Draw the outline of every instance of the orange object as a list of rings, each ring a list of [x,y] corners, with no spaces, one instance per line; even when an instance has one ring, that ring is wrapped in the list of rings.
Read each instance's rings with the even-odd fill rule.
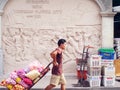
[[[81,73],[80,70],[77,70],[77,77],[78,77],[78,79],[81,79],[83,77],[84,78],[84,80],[87,79],[87,71],[85,70]],[[83,73],[83,74],[82,73]],[[83,76],[82,76],[83,75]]]
[[[117,60],[114,60],[115,71],[115,75],[118,76],[120,76],[120,59],[115,59]]]

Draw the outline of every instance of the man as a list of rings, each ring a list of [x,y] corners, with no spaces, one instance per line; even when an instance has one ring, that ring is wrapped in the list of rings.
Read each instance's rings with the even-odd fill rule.
[[[53,60],[52,74],[51,78],[50,83],[45,89],[46,90],[50,90],[56,86],[60,84],[61,84],[61,90],[65,90],[65,87],[66,81],[63,73],[62,64],[63,55],[62,54],[65,48],[66,44],[66,40],[64,39],[59,39],[58,44],[58,49],[57,47],[54,51],[50,52],[52,53],[50,54]]]

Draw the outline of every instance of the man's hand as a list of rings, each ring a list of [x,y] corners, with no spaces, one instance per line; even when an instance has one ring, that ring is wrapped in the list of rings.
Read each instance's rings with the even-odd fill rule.
[[[54,67],[55,66],[58,66],[58,63],[57,62],[53,62]]]

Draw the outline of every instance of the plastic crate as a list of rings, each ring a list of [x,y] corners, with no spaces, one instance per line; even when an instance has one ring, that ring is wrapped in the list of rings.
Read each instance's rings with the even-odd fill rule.
[[[103,85],[106,87],[110,87],[115,85],[115,76],[103,76]]]
[[[87,70],[87,74],[91,76],[100,76],[101,74],[101,67],[89,67],[88,65]]]
[[[89,81],[90,87],[100,87],[101,85],[101,76],[93,76],[87,75],[87,81]]]
[[[91,67],[101,67],[101,56],[99,55],[91,55],[89,59],[88,60],[88,65]]]
[[[115,76],[115,67],[111,65],[107,66],[103,66],[101,72],[102,70],[102,75],[107,76]]]
[[[105,66],[114,65],[114,59],[109,60],[107,59],[102,59],[101,62],[101,66]]]
[[[104,59],[113,60],[114,58],[114,56],[115,52],[113,48],[103,48],[99,49],[99,55],[103,56],[102,57],[102,59]]]

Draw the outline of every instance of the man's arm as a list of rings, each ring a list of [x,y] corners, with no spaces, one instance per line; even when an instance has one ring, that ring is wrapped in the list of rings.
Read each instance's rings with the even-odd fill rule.
[[[52,56],[53,61],[53,65],[56,66],[58,65],[56,58],[57,52],[57,50],[54,50],[54,51],[50,53],[51,58]]]

